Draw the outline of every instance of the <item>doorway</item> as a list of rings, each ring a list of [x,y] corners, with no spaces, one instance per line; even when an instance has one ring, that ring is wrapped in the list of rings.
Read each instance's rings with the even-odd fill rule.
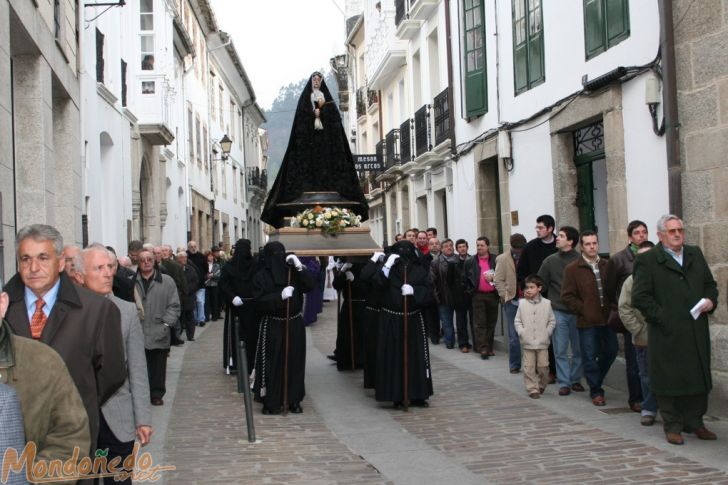
[[[601,120],[595,123],[574,131],[574,149],[577,180],[577,190],[576,203],[579,215],[579,232],[590,230],[596,231],[599,236],[600,254],[610,254],[607,188],[607,171],[604,147],[604,131],[603,124]]]

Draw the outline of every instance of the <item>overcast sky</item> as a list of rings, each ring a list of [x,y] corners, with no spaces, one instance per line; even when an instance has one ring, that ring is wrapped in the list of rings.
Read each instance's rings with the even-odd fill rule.
[[[253,85],[259,106],[269,109],[281,86],[298,81],[317,69],[329,69],[329,59],[335,55],[344,53],[345,29],[345,17],[336,5],[343,9],[345,0],[211,0],[219,28],[231,35],[243,65]]]

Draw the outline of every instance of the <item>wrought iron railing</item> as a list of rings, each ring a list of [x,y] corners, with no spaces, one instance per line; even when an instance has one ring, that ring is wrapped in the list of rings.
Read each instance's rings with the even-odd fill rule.
[[[411,127],[412,123],[412,119],[406,119],[400,126],[399,132],[400,150],[400,159],[401,163],[408,163],[413,159],[412,154],[412,145],[411,141],[412,131]]]
[[[384,160],[385,154],[385,146],[386,142],[385,140],[381,140],[376,144],[375,148],[375,152],[379,160]]]
[[[392,129],[387,134],[385,138],[385,153],[386,155],[384,160],[385,166],[385,170],[390,167],[400,163],[399,145],[398,141],[399,137],[399,129]]]
[[[368,90],[367,93],[367,107],[369,107],[379,102],[378,93],[376,90]]]
[[[450,125],[450,110],[449,89],[446,88],[434,98],[433,106],[434,112],[435,142],[436,146],[450,138],[452,134],[452,128]]]
[[[362,87],[357,89],[356,94],[356,106],[357,118],[366,115],[366,97],[365,99],[366,88]]]
[[[414,122],[415,132],[415,156],[418,157],[428,151],[432,150],[432,145],[430,123],[430,117],[431,105],[424,105],[415,112]]]
[[[246,169],[247,175],[247,184],[249,188],[255,187],[260,188],[264,190],[267,189],[267,170],[261,170],[257,167],[249,167]]]

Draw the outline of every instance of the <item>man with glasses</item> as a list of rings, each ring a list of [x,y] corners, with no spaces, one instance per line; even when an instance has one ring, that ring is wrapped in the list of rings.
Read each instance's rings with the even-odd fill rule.
[[[684,223],[675,215],[669,214],[661,217],[657,224],[659,242],[655,248],[635,258],[632,305],[643,314],[648,324],[650,386],[656,397],[664,423],[664,429],[668,443],[678,445],[685,443],[681,432],[693,432],[700,440],[716,440],[716,435],[705,427],[702,416],[707,412],[708,394],[712,388],[711,371],[711,348],[708,315],[716,310],[718,293],[716,283],[700,248],[684,244]]]

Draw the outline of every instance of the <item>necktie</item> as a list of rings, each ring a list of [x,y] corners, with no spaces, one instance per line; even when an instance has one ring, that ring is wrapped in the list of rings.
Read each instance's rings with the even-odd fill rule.
[[[31,319],[30,326],[31,334],[34,339],[39,339],[41,335],[47,320],[45,313],[43,311],[43,307],[46,303],[40,298],[36,300],[36,309]]]

